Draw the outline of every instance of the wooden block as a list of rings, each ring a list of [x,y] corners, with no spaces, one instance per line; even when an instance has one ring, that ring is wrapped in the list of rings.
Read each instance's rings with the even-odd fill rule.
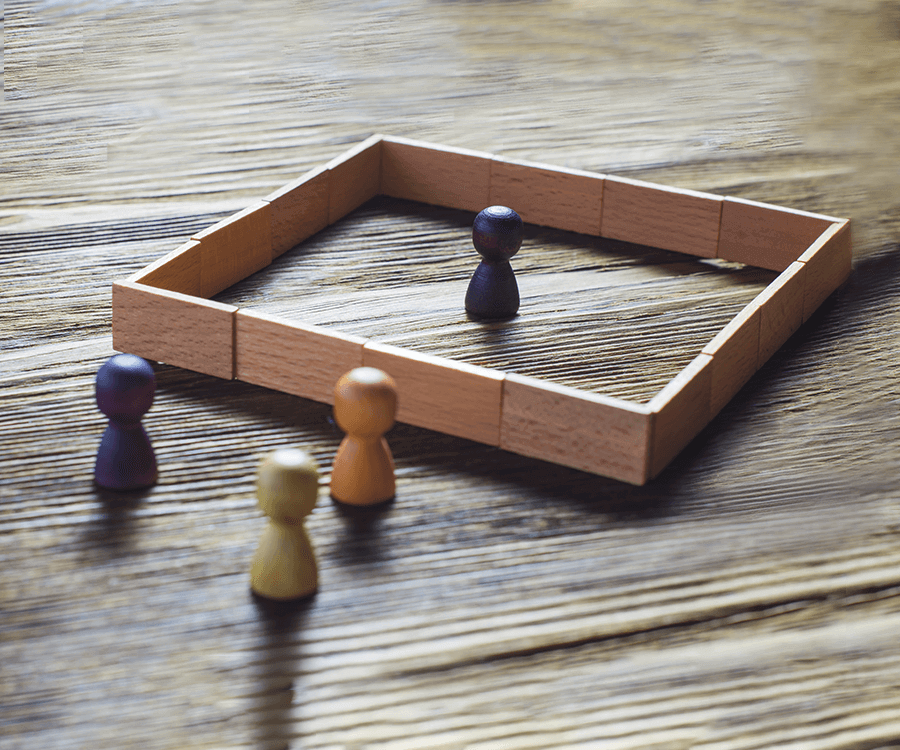
[[[131,282],[113,283],[112,298],[113,314],[112,319],[113,349],[225,379],[232,379],[234,355],[233,332],[236,307]]]
[[[470,150],[435,145],[401,138],[385,137],[383,144],[383,156],[381,192],[389,196],[469,211],[478,212],[490,205],[490,183],[492,155]]]
[[[398,390],[398,405],[397,420],[495,446],[499,444],[500,418],[503,374],[488,369],[409,351],[369,341],[363,348],[363,365],[383,370],[395,379]]]
[[[270,215],[273,259],[283,254],[328,225],[329,209],[329,187],[330,171],[324,166],[309,172],[262,199],[271,204]]]
[[[688,190],[682,190],[619,177],[605,176],[601,223],[601,236],[707,258],[716,257],[722,201],[722,197]]]
[[[190,240],[145,268],[129,277],[127,281],[198,297],[202,296],[201,292],[200,271],[201,266],[200,241]]]
[[[325,165],[329,173],[329,195],[328,224],[333,223],[343,217],[380,192],[382,161],[382,135],[374,135]]]
[[[306,324],[286,321],[271,315],[247,310],[238,310],[235,317],[235,377],[240,380],[302,397],[333,404],[335,382],[347,372],[362,365],[364,339]]]
[[[650,454],[650,477],[656,477],[682,449],[707,425],[711,418],[712,357],[702,352],[658,394],[649,402],[648,407],[653,413],[653,433]]]
[[[748,305],[718,333],[701,352],[713,356],[712,371],[710,417],[718,413],[753,375],[758,370],[759,337],[760,329],[760,310],[756,306]]]
[[[648,478],[648,457],[651,417],[646,407],[508,372],[504,384],[500,447],[516,453],[607,476],[637,485],[644,484]]]
[[[759,369],[787,340],[800,326],[803,320],[803,306],[806,278],[806,265],[799,262],[793,262],[749,304],[760,308],[760,337],[758,367]]]
[[[269,265],[272,259],[271,223],[270,219],[271,207],[268,202],[260,201],[194,235],[192,239],[200,241],[201,268],[200,272],[202,297],[210,297]]]
[[[812,314],[838,286],[845,281],[851,272],[852,254],[852,245],[850,221],[846,220],[832,225],[797,259],[807,266],[803,305],[803,321],[807,320]]]
[[[604,179],[602,175],[526,162],[506,160],[495,157],[491,164],[489,205],[505,205],[516,211],[524,222],[597,236],[600,232],[601,205]]]
[[[836,220],[825,216],[734,198],[725,198],[723,202],[722,217],[718,257],[728,260],[777,271],[783,271],[820,235]]]

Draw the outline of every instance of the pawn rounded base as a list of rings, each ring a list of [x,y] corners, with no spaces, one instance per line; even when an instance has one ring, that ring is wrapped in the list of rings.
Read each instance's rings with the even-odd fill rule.
[[[519,309],[520,301],[516,278],[510,264],[505,261],[494,262],[482,261],[477,268],[470,281],[465,298],[465,309],[470,316],[477,319],[492,320],[503,320],[515,317]]]

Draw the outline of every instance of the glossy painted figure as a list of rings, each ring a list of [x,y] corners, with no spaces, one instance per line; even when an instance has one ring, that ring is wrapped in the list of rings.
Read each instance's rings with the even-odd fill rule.
[[[96,377],[96,395],[98,408],[110,419],[98,450],[95,467],[95,484],[108,489],[123,490],[143,488],[154,484],[157,479],[157,463],[151,443],[140,421],[152,404],[155,391],[155,374],[150,364],[141,358],[130,354],[119,354],[109,359],[99,370]]]

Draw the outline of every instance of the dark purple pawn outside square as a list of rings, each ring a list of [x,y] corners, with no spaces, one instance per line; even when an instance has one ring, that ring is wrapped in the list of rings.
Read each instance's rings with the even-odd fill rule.
[[[128,354],[119,354],[109,359],[98,371],[96,379],[96,394],[98,407],[110,419],[99,446],[95,467],[95,482],[101,487],[117,490],[137,489],[153,485],[157,479],[157,464],[151,443],[140,421],[152,404],[155,391],[155,374],[149,363],[139,357]]]

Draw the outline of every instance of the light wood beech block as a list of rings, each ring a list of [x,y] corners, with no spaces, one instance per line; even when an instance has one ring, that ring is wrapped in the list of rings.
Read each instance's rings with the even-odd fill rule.
[[[200,241],[190,240],[145,268],[129,277],[127,281],[194,296],[201,296],[201,264]]]
[[[326,167],[329,173],[329,187],[328,224],[334,223],[345,216],[368,200],[379,194],[381,182],[382,158],[382,135],[373,135],[349,151],[329,162]]]
[[[386,137],[383,142],[381,192],[389,196],[469,211],[478,212],[490,205],[491,154],[463,149],[440,146],[400,138]]]
[[[503,205],[514,209],[528,223],[597,236],[600,232],[600,220],[604,176],[576,170],[572,170],[525,162],[506,160],[495,157],[491,164],[489,205]]]
[[[329,170],[324,166],[307,173],[264,198],[271,206],[270,213],[272,244],[272,259],[276,258],[327,226],[329,211]]]
[[[234,319],[236,307],[130,282],[113,283],[112,298],[113,349],[225,379],[233,378],[234,345]]]
[[[793,262],[784,271],[749,304],[760,309],[760,337],[758,367],[762,366],[787,340],[792,334],[798,330],[803,321],[803,308],[806,279],[806,265],[799,262]]]
[[[803,321],[807,320],[832,292],[845,281],[851,272],[852,252],[851,226],[850,220],[833,224],[797,259],[807,266],[803,305]]]
[[[398,391],[398,403],[397,420],[406,423],[495,446],[499,444],[500,418],[503,374],[476,366],[422,354],[370,341],[363,348],[363,366],[380,369],[394,378]]]
[[[722,204],[722,197],[689,190],[682,190],[619,177],[605,176],[600,233],[605,237],[708,258],[716,257]]]
[[[192,239],[200,241],[201,268],[200,273],[202,297],[210,297],[270,264],[272,259],[271,219],[271,206],[268,202],[260,201],[192,236]]]
[[[648,478],[648,455],[652,414],[643,406],[508,372],[504,385],[500,447],[519,454],[606,476],[637,485],[644,484]]]
[[[718,258],[782,272],[836,220],[828,217],[801,211],[783,208],[736,198],[725,198],[723,202],[721,229]]]
[[[653,415],[653,434],[650,455],[650,475],[655,478],[686,445],[707,425],[711,418],[712,368],[713,357],[702,352],[658,394],[647,404]]]
[[[711,392],[710,416],[717,414],[751,377],[758,370],[758,359],[760,324],[760,310],[756,306],[748,305],[717,334],[701,353],[713,356]]]
[[[298,396],[333,404],[334,383],[348,371],[361,366],[364,339],[311,325],[283,320],[268,314],[246,310],[238,310],[235,316],[235,377],[240,380]]]

